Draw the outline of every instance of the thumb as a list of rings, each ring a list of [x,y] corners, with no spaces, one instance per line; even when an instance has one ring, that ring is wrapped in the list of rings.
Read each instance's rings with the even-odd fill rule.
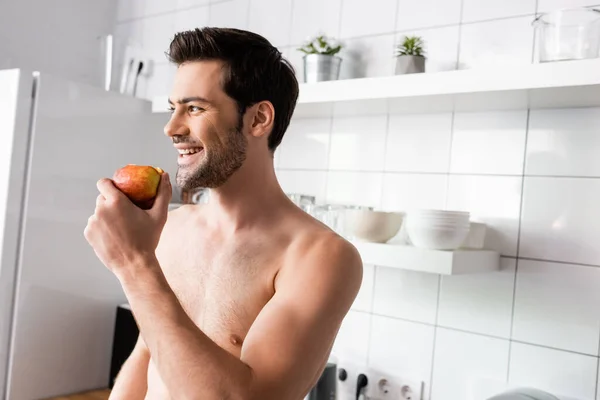
[[[164,172],[161,176],[161,178],[153,207],[148,211],[152,216],[159,220],[166,218],[168,211],[168,206],[171,200],[172,196],[172,188],[169,177],[168,173]]]

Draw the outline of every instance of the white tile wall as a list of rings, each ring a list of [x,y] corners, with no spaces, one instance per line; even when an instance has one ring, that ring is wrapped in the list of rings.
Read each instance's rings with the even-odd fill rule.
[[[327,191],[327,200],[331,203],[366,206],[379,208],[382,188],[382,176],[380,173],[358,172],[334,171],[328,172]]]
[[[300,193],[315,196],[317,201],[321,202],[325,201],[326,196],[327,172],[323,171],[288,170],[277,170],[277,177],[283,189],[286,193]]]
[[[504,338],[510,338],[513,300],[515,269],[516,260],[504,258],[501,261],[501,269],[494,273],[448,276],[444,276],[441,281],[439,306],[438,325],[452,328]]]
[[[178,2],[182,0],[175,1],[171,0],[172,1],[156,0],[143,0],[144,9],[143,16],[149,16],[161,14],[170,12],[175,10],[179,6]],[[136,3],[134,0],[132,3]]]
[[[396,21],[397,0],[379,0],[368,4],[368,15],[365,14],[366,8],[363,0],[343,0],[342,15],[340,31],[340,37],[346,38],[394,32]]]
[[[454,121],[454,128],[452,144],[451,173],[495,174],[518,175],[522,174],[527,122],[527,111],[509,111],[507,112],[473,113],[456,113]]]
[[[119,0],[117,8],[117,21],[122,21],[129,20],[142,17],[144,14],[144,3],[139,1],[131,1]]]
[[[381,35],[344,40],[345,46],[339,54],[342,59],[340,75],[340,79],[347,79],[368,77],[387,76],[393,75],[395,62],[394,53],[394,34]]]
[[[293,46],[287,48],[284,57],[291,63],[295,70],[296,76],[299,83],[305,83],[304,74],[304,68],[303,59],[304,53],[297,50],[297,47]]]
[[[280,168],[321,169],[327,169],[330,144],[331,118],[319,118],[317,119],[306,119],[296,120],[291,123],[279,149],[280,155]]]
[[[371,321],[372,317],[371,314],[355,311],[349,311],[339,331],[333,348],[332,353],[353,363],[359,365],[367,365],[368,356]]]
[[[163,95],[165,93],[169,93],[171,89],[176,71],[177,69],[175,65],[170,63],[165,63],[161,64],[156,64],[152,66],[152,78],[147,81],[145,97],[148,99],[152,99],[157,96]],[[168,103],[163,106],[168,109]]]
[[[431,400],[482,400],[476,394],[474,389],[480,386],[480,382],[485,382],[489,380],[504,382],[507,375],[509,355],[509,341],[472,334],[438,328],[436,335],[435,358],[434,358]]]
[[[521,232],[521,241],[520,256],[555,261],[600,265],[600,247],[598,247],[598,237],[600,237],[600,225],[590,221],[600,221],[600,210],[598,206],[600,199],[600,180],[584,178],[542,178],[532,177],[525,180]]]
[[[291,0],[252,0],[249,15],[249,24],[248,29],[264,36],[275,46],[285,46],[289,45],[290,38],[291,6]]]
[[[499,20],[463,25],[462,29],[459,59],[459,67],[463,69],[479,67],[480,68],[490,68],[505,65],[527,64],[531,63],[533,43],[533,31],[531,26],[532,16]]]
[[[422,0],[418,1],[400,0],[398,3],[396,30],[401,31],[406,31],[418,29],[448,25],[457,25],[460,21],[461,0]]]
[[[155,16],[142,20],[142,43],[143,49],[154,62],[163,63],[167,61],[165,54],[175,33],[175,24],[177,20],[174,18],[174,14],[163,15]]]
[[[600,268],[536,261],[520,260],[517,278],[515,301],[514,323],[512,335],[513,339],[536,344],[593,355],[597,356],[600,334],[600,293],[597,289],[600,285]]]
[[[408,174],[386,173],[383,180],[382,209],[389,211],[408,211],[412,209],[443,209],[446,201],[447,176],[436,174]]]
[[[536,0],[505,0],[501,2],[490,0],[463,0],[463,14],[462,18],[463,22],[468,22],[527,15],[531,15],[535,14]]]
[[[212,1],[208,0],[171,0],[168,2],[176,3],[179,10],[188,9],[208,4]],[[162,1],[160,0],[154,0],[157,1]]]
[[[452,113],[438,114],[398,115],[391,115],[389,121],[389,132],[385,155],[385,167],[386,171],[415,172],[446,172],[448,168],[452,128]]]
[[[377,314],[432,324],[435,324],[437,308],[439,281],[439,276],[435,274],[425,274],[416,272],[383,267],[377,267],[375,275],[375,292],[373,304],[373,312]]]
[[[425,400],[483,400],[505,384],[534,386],[583,400],[595,397],[600,329],[597,315],[600,254],[597,246],[600,196],[600,170],[599,153],[600,109],[533,110],[528,116],[522,111],[463,114],[387,115],[387,104],[383,102],[375,107],[336,108],[335,118],[294,120],[276,156],[277,176],[286,192],[314,194],[318,201],[367,205],[388,210],[403,211],[415,208],[441,208],[470,210],[476,219],[489,223],[486,247],[503,252],[502,269],[495,273],[442,277],[366,265],[362,287],[342,327],[333,351],[341,359],[425,381]],[[168,93],[174,67],[167,65],[163,54],[172,34],[180,28],[208,25],[249,29],[264,34],[288,56],[302,79],[302,54],[295,50],[303,39],[320,31],[344,39],[342,78],[386,76],[394,74],[394,47],[405,34],[420,34],[425,40],[428,73],[464,68],[501,68],[504,64],[531,63],[533,42],[532,20],[534,1],[448,0],[379,0],[367,3],[359,0],[303,1],[293,0],[155,0],[145,3],[121,0],[118,18],[122,22],[115,29],[118,52],[127,42],[143,45],[150,56],[158,60],[153,77],[140,83],[142,96]],[[600,0],[537,0],[540,12],[567,6],[600,5]]]
[[[531,112],[530,117],[526,164],[526,171],[528,175],[594,176],[600,178],[600,160],[596,149],[600,146],[600,108],[583,108],[584,109],[542,110],[535,110]]]
[[[388,115],[375,115],[377,116],[345,117],[334,117],[331,136],[331,149],[329,157],[329,170],[382,171],[384,166],[384,160],[380,155],[385,152],[388,119]]]
[[[232,0],[230,1],[210,4],[210,10],[209,25],[215,27],[224,27],[242,29],[248,29],[248,15],[250,3],[250,0]]]
[[[183,31],[192,30],[196,28],[201,28],[207,26],[209,21],[210,9],[208,5],[200,7],[179,11],[175,15],[175,32],[179,32]]]
[[[598,358],[525,344],[512,343],[509,371],[509,383],[520,386],[525,385],[538,388],[556,394],[579,400],[593,400],[595,396],[595,390],[597,375],[597,366]]]
[[[292,27],[291,44],[296,46],[301,44],[306,40],[320,34],[324,34],[330,37],[337,37],[339,32],[340,22],[340,16],[342,4],[342,0],[330,0],[326,1],[318,0],[304,0],[302,1],[294,1],[293,5],[292,20]]]
[[[352,310],[367,312],[371,312],[373,307],[374,279],[375,271],[375,267],[371,265],[364,265],[363,270],[363,278],[360,290],[352,306]]]
[[[380,316],[373,316],[370,340],[369,366],[382,371],[389,371],[398,376],[410,376],[425,382],[426,392],[429,392],[434,341],[434,327],[423,324],[408,322]]]
[[[569,8],[581,7],[594,6],[600,6],[600,1],[596,0],[538,0],[538,12],[550,12],[558,9]]]
[[[521,195],[522,177],[456,175],[451,175],[449,182],[447,209],[469,211],[474,219],[485,223],[489,225],[486,231],[485,246],[490,249],[495,249],[504,255],[515,256],[516,254],[519,222]]]

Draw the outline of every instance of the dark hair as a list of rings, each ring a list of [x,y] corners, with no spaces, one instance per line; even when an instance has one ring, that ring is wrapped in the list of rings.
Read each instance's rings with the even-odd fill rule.
[[[208,60],[222,60],[225,64],[222,83],[224,92],[237,102],[240,117],[244,115],[247,108],[261,101],[268,101],[272,103],[275,110],[274,126],[268,140],[268,146],[273,151],[279,146],[288,127],[298,98],[299,88],[294,69],[289,62],[282,57],[281,52],[266,39],[258,34],[238,29],[205,27],[177,33],[171,43],[167,55],[170,61],[180,65],[186,62]]]

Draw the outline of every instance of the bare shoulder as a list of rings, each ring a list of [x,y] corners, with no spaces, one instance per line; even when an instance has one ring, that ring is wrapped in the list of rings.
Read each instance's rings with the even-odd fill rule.
[[[279,274],[287,280],[295,282],[311,282],[312,287],[318,287],[336,294],[348,307],[354,300],[362,283],[363,267],[362,259],[356,248],[348,241],[323,225],[307,221],[292,240],[285,255],[284,262]]]

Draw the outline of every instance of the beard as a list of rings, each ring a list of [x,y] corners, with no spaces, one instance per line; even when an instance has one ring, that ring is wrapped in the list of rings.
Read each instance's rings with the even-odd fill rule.
[[[247,152],[247,139],[243,134],[241,130],[241,126],[229,131],[225,143],[212,146],[210,150],[204,147],[203,154],[203,158],[198,165],[188,165],[178,168],[176,179],[177,185],[182,189],[187,191],[202,188],[217,188],[223,185],[243,164],[246,158]],[[175,143],[185,143],[187,138],[181,138]]]

